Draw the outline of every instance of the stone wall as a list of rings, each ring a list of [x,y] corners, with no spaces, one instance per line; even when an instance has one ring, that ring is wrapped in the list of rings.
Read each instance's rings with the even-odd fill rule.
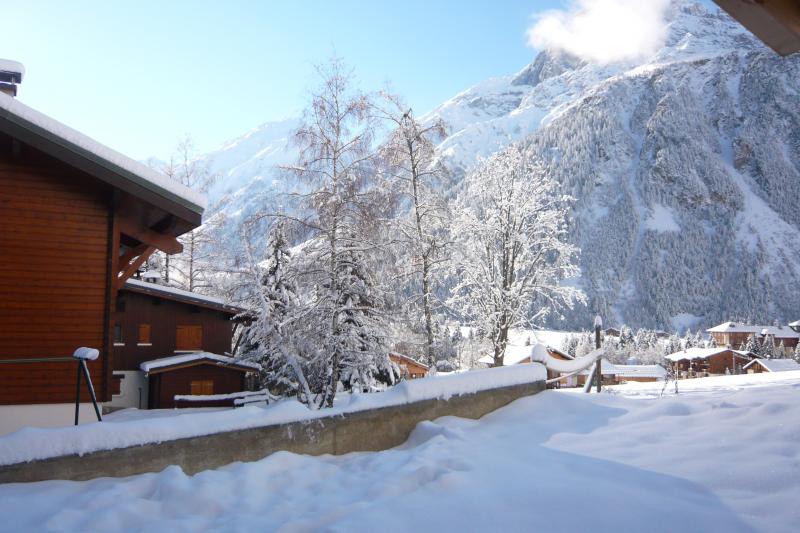
[[[0,483],[41,481],[50,479],[83,480],[99,477],[120,477],[151,472],[158,472],[171,465],[178,465],[188,474],[219,467],[238,461],[256,461],[281,450],[310,455],[332,454],[336,455],[359,451],[380,451],[402,444],[419,422],[445,416],[455,416],[476,419],[519,398],[537,393],[545,388],[543,380],[532,383],[498,388],[453,397],[447,400],[426,400],[403,405],[386,407],[304,421],[227,432],[118,449],[95,452],[81,456],[73,455],[15,464],[0,467]]]

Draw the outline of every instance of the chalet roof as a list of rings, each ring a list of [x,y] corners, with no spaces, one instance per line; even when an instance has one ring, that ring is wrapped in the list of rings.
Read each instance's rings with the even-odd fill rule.
[[[522,363],[530,360],[536,344],[534,343],[530,345],[507,345],[504,357],[504,366],[510,366]],[[560,356],[566,359],[571,360],[575,358],[555,348],[548,346],[546,348],[551,355]],[[485,364],[493,364],[494,360],[493,355],[487,355],[480,358],[478,361]]]
[[[745,369],[756,364],[758,364],[770,372],[791,371],[800,371],[800,364],[791,359],[756,359],[742,367]]]
[[[248,372],[261,369],[261,366],[256,363],[235,359],[231,357],[205,352],[194,352],[142,362],[139,369],[147,373],[155,373],[169,371],[181,367],[194,364],[214,364],[225,367]]]
[[[201,216],[207,204],[204,195],[193,190],[151,168],[120,153],[22,103],[16,98],[0,93],[0,130],[55,157],[87,172],[93,176],[137,197],[143,197],[169,212],[188,210]]]
[[[228,304],[219,298],[200,294],[169,286],[133,279],[127,279],[122,289],[138,293],[147,294],[153,296],[225,312],[231,315],[236,315],[245,311],[245,309]]]
[[[421,362],[408,356],[395,352],[391,352],[389,357],[394,357],[415,365],[419,366],[425,369],[429,369],[428,365]]]
[[[666,358],[672,361],[704,359],[726,352],[732,352],[743,358],[749,358],[753,356],[751,352],[735,350],[723,347],[711,348],[704,348],[694,347],[679,351],[666,356]]]
[[[772,335],[776,338],[800,338],[800,334],[789,327],[795,325],[800,325],[800,321],[784,326],[749,325],[732,322],[726,322],[705,330],[710,333],[744,333],[757,334],[763,336],[768,335]]]

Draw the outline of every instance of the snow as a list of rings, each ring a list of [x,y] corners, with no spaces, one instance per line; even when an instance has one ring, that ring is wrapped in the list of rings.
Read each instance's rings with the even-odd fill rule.
[[[135,279],[128,279],[125,283],[126,287],[140,288],[150,290],[183,298],[195,300],[209,303],[225,307],[229,307],[233,310],[235,308],[227,303],[222,299],[189,291],[174,287]]]
[[[652,212],[649,217],[645,221],[645,227],[653,231],[660,232],[676,232],[680,231],[680,227],[676,220],[674,211],[670,208],[661,204],[654,204],[652,207]]]
[[[12,60],[4,59],[0,58],[0,71],[8,72],[19,73],[21,79],[24,79],[25,72],[25,68],[23,64],[19,62]]]
[[[724,347],[716,348],[705,348],[693,347],[666,356],[666,358],[672,361],[690,360],[699,359],[705,359],[723,352],[731,351],[744,357],[750,352],[733,350]]]
[[[234,464],[188,477],[176,466],[154,473],[120,479],[0,485],[0,512],[8,531],[54,530],[85,531],[523,531],[725,531],[794,532],[799,517],[795,496],[800,490],[798,437],[800,372],[687,380],[695,383],[706,382],[702,392],[682,394],[644,400],[636,393],[644,385],[660,390],[662,385],[638,383],[614,388],[614,394],[586,394],[551,390],[517,401],[476,421],[451,417],[420,423],[405,444],[387,451],[316,457],[280,452],[256,462]]]
[[[255,396],[259,397],[268,395],[269,391],[265,389],[257,391],[246,391],[224,394],[196,395],[175,395],[173,400],[180,401],[197,402],[239,399],[251,397]]]
[[[197,207],[201,213],[206,206],[206,200],[204,195],[185,186],[179,182],[164,175],[145,165],[107,147],[79,132],[25,105],[16,98],[0,93],[0,110],[15,116],[62,139],[68,148],[75,147],[79,150],[84,150],[109,163],[140,178],[148,183]]]
[[[84,360],[96,360],[99,355],[99,350],[93,348],[85,347],[78,347],[73,354],[73,358]]]
[[[636,377],[645,378],[655,378],[662,381],[666,375],[666,371],[661,365],[639,365],[617,364],[612,363],[606,359],[602,359],[601,368],[603,375],[611,375],[623,378],[632,378]],[[591,375],[591,371],[585,370],[580,373],[583,375]]]
[[[759,364],[771,372],[800,371],[800,364],[793,360],[789,359],[759,359],[752,361],[743,367],[743,370],[747,370],[750,367]]]
[[[58,428],[25,428],[0,438],[0,464],[10,464],[63,455],[83,454],[98,451],[270,425],[309,420],[384,407],[401,405],[431,399],[443,399],[484,390],[546,380],[545,368],[537,363],[510,367],[486,369],[443,376],[436,376],[404,381],[384,392],[369,394],[353,394],[331,409],[311,410],[291,398],[265,406],[248,406],[233,410],[193,412],[166,417],[124,419]]]
[[[261,367],[256,363],[235,359],[231,357],[205,352],[193,352],[190,353],[172,356],[144,362],[140,363],[140,369],[145,372],[149,372],[157,369],[194,361],[205,360],[214,361],[223,364],[234,364],[240,366],[248,367],[258,371]]]

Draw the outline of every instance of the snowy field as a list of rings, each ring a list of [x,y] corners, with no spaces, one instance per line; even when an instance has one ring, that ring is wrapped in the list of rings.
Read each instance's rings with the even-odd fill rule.
[[[449,417],[421,424],[405,445],[380,453],[355,453],[339,457],[311,457],[282,452],[255,463],[238,464],[188,477],[178,468],[123,479],[0,485],[2,531],[275,531],[536,531],[796,531],[800,518],[800,401],[800,371],[775,374],[700,379],[681,382],[681,394],[658,398],[660,385],[643,384],[615,387],[611,394],[588,395],[567,391],[549,391],[520,400],[477,421]]]

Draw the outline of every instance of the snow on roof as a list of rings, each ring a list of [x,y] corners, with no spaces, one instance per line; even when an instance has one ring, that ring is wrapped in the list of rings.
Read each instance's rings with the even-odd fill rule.
[[[223,300],[216,297],[204,295],[170,286],[134,279],[126,280],[124,288],[135,290],[137,289],[161,293],[167,295],[186,301],[210,304],[214,306],[224,308],[232,312],[237,313],[244,311],[244,309],[228,304]]]
[[[158,369],[195,361],[206,360],[214,361],[221,364],[238,366],[251,368],[256,371],[262,368],[256,363],[235,359],[231,357],[205,352],[194,352],[192,353],[184,354],[142,362],[140,365],[140,369],[145,372],[149,372]]]
[[[391,357],[395,357],[427,369],[429,368],[427,365],[411,357],[396,352],[392,352],[388,355]]]
[[[759,364],[770,372],[792,371],[796,371],[800,370],[800,364],[791,359],[757,359],[752,361],[743,367],[745,369],[755,364]]]
[[[749,333],[763,335],[772,335],[778,338],[800,338],[800,333],[796,332],[787,326],[800,325],[800,321],[784,326],[748,325],[734,322],[726,322],[708,329],[706,331],[712,333]]]
[[[614,374],[618,377],[627,377],[664,378],[666,375],[666,370],[661,366],[656,364],[650,365],[629,365],[614,365]]]
[[[744,333],[760,333],[764,326],[750,325],[732,322],[726,322],[705,330],[708,332],[716,332],[725,333],[729,332]]]
[[[506,348],[503,362],[503,366],[510,366],[525,362],[530,360],[535,344],[529,345],[507,345]],[[491,355],[487,355],[480,358],[479,362],[487,364],[492,364],[495,358]]]
[[[733,350],[724,347],[712,348],[704,348],[694,347],[667,355],[666,358],[672,361],[700,359],[705,359],[718,354],[730,351],[743,357],[747,357],[750,352],[744,351]]]
[[[59,144],[71,151],[85,157],[87,153],[104,161],[124,177],[173,201],[177,201],[197,213],[202,213],[207,203],[204,195],[185,186],[176,180],[172,179],[149,167],[99,143],[93,139],[23,104],[16,98],[0,93],[0,117],[8,118],[28,129],[41,130],[61,140]]]
[[[791,329],[787,326],[768,326],[761,329],[760,334],[763,335],[773,335],[776,339],[785,338],[800,338],[800,333],[797,332]]]
[[[0,71],[18,73],[20,76],[20,82],[24,78],[25,68],[23,64],[13,60],[4,59],[0,58]]]

